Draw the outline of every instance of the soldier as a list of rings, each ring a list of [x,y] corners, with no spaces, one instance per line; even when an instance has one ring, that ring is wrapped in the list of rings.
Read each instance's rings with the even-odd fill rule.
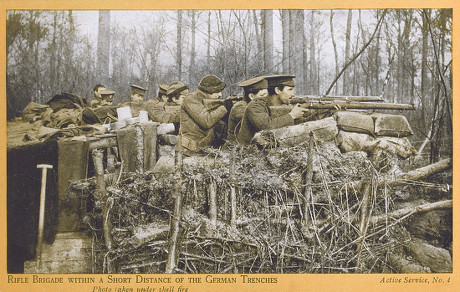
[[[183,83],[179,81],[175,81],[169,85],[166,95],[168,98],[168,104],[171,105],[181,105],[183,100],[186,96],[190,94],[190,92],[188,86]]]
[[[135,117],[139,116],[139,111],[144,110],[146,110],[146,103],[144,100],[145,92],[148,90],[140,86],[132,84],[131,86],[130,84],[130,101],[122,103],[117,105],[117,107],[130,107],[132,116]]]
[[[273,75],[271,76],[267,76],[266,78],[268,82],[268,94],[269,92],[268,102],[269,106],[279,106],[283,104],[281,101],[283,99],[291,99],[294,95],[294,90],[295,84],[293,80],[295,77],[295,75]],[[296,124],[325,118],[331,116],[336,111],[341,109],[340,105],[336,105],[335,110],[323,109],[320,110],[316,109],[305,109],[303,116],[295,120]]]
[[[250,144],[255,133],[262,130],[279,128],[287,126],[294,125],[294,119],[300,118],[306,110],[297,105],[287,114],[277,117],[272,117],[269,105],[269,98],[273,104],[289,104],[289,100],[293,95],[293,89],[295,85],[292,75],[279,75],[279,77],[272,76],[267,80],[270,89],[270,84],[279,89],[275,91],[276,95],[255,98],[249,103],[244,113],[241,124],[241,127],[237,135],[237,142],[245,146]]]
[[[247,106],[252,99],[260,97],[262,98],[268,96],[268,83],[264,76],[257,76],[241,82],[237,85],[242,86],[244,91],[244,95],[243,100],[238,102],[232,107],[228,120],[227,139],[229,143],[233,144],[237,144],[236,135],[241,125],[241,121],[245,110]]]
[[[168,89],[164,95],[167,99],[167,102],[160,101],[155,104],[148,105],[147,110],[151,119],[156,122],[165,123],[179,123],[180,120],[178,111],[176,116],[171,112],[167,112],[165,106],[181,105],[182,101],[185,96],[189,94],[189,87],[180,81],[176,81],[168,85]]]
[[[266,76],[268,83],[268,102],[269,106],[280,106],[286,103],[281,100],[291,99],[294,95],[294,91],[295,83],[293,79],[296,75],[284,74],[282,75],[276,75]]]
[[[157,99],[160,101],[167,102],[168,98],[166,94],[169,87],[169,85],[167,84],[160,84],[159,87]]]
[[[101,93],[99,93],[103,90],[107,90],[105,86],[101,84],[98,84],[93,87],[93,99],[89,102],[89,106],[93,108],[100,106],[101,104],[102,99],[101,98]]]
[[[202,78],[196,91],[185,97],[182,103],[180,113],[180,141],[177,148],[185,150],[189,154],[200,150],[209,146],[213,146],[214,136],[214,125],[228,113],[232,105],[232,100],[225,100],[222,105],[209,109],[204,103],[204,99],[219,99],[222,95],[222,90],[227,86],[224,82],[214,75],[208,75]]]
[[[147,89],[144,88],[140,86],[132,84],[131,86],[130,84],[130,94],[131,102],[140,102],[144,100],[144,96]]]
[[[101,106],[112,106],[113,104],[114,97],[115,91],[109,90],[102,90],[100,91],[101,99]]]
[[[87,124],[105,123],[109,123],[114,121],[117,114],[115,107],[112,106],[114,97],[115,91],[107,90],[100,90],[99,92],[101,96],[98,105],[92,108],[87,108],[83,111],[82,116],[82,120]]]

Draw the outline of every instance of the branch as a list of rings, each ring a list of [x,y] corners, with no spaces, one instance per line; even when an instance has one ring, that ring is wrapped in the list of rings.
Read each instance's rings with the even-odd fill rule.
[[[348,67],[361,55],[370,44],[374,38],[380,26],[381,22],[382,22],[387,11],[385,10],[378,22],[371,37],[368,41],[363,47],[349,62],[345,64],[344,68],[341,70],[325,93],[325,95],[328,95],[330,91],[331,91],[335,84]]]

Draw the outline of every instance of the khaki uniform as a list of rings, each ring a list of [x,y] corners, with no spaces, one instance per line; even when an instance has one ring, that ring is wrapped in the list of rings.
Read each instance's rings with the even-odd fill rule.
[[[243,118],[241,123],[241,127],[237,135],[237,140],[239,144],[245,145],[249,145],[256,132],[263,130],[275,129],[287,126],[294,125],[294,119],[288,114],[278,117],[272,119],[268,102],[266,98],[256,98],[251,101],[248,105],[244,113]]]
[[[202,90],[197,90],[185,97],[182,103],[180,111],[180,135],[181,133],[179,147],[193,152],[212,145],[214,137],[214,126],[227,112],[225,106],[219,106],[213,109],[208,109],[205,105],[203,101],[207,96]]]
[[[91,108],[96,108],[101,106],[101,100],[97,99],[94,99],[88,102],[88,106]]]
[[[243,117],[244,113],[245,110],[248,104],[244,101],[240,101],[234,105],[231,110],[229,116],[228,121],[227,136],[227,140],[232,144],[236,144],[237,142],[236,135],[239,130],[241,125],[240,123]]]
[[[161,101],[154,104],[153,103],[148,105],[147,108],[148,113],[151,120],[156,122],[165,123],[178,123],[180,120],[179,115],[179,111],[175,112],[177,113],[167,111],[165,107],[169,105]]]

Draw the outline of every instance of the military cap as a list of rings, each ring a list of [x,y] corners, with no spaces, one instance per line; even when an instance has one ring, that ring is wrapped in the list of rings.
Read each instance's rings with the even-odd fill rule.
[[[295,75],[285,74],[279,74],[281,75],[276,75],[266,76],[265,78],[267,79],[268,83],[268,87],[288,86],[293,87],[295,86],[295,82],[294,82],[293,78],[295,78]]]
[[[203,77],[199,84],[198,89],[209,94],[217,93],[222,91],[226,86],[226,82],[225,84],[221,79],[214,75],[205,75],[207,76]]]
[[[240,82],[238,85],[246,90],[253,91],[251,90],[256,90],[267,89],[268,87],[268,82],[265,78],[265,76],[257,76],[259,77],[254,77]]]
[[[141,91],[145,91],[144,92],[148,90],[138,85],[132,84],[129,86],[133,89],[136,89]]]
[[[109,90],[101,90],[100,93],[101,94],[101,98],[106,100],[109,99],[113,99],[113,95],[115,94],[115,91]]]
[[[172,97],[181,92],[187,89],[189,89],[187,85],[179,81],[175,81],[170,84],[168,90],[167,88],[166,94],[168,97]]]
[[[103,95],[114,95],[115,93],[115,91],[109,90],[101,90],[100,94]]]
[[[169,84],[160,84],[159,87],[158,95],[160,96],[161,95],[165,95],[169,87]]]

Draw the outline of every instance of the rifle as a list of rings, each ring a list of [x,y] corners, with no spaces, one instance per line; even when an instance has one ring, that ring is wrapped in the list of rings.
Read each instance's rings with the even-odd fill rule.
[[[336,101],[344,101],[348,102],[352,101],[361,102],[382,102],[384,101],[381,96],[322,96],[308,95],[304,95],[306,96],[301,96],[293,97],[290,102],[292,104],[310,102]]]
[[[334,101],[330,102],[321,102],[323,103],[315,102],[306,102],[301,104],[300,106],[307,109],[339,109],[343,110],[348,109],[368,109],[391,110],[415,110],[415,106],[408,104],[397,104],[393,103],[373,102],[347,102]],[[292,106],[287,106],[290,107],[292,110]]]
[[[232,100],[233,103],[239,101],[243,100],[243,98],[242,96],[232,95],[226,98],[210,99],[204,99],[204,103],[207,108],[210,109],[214,109],[221,105],[224,105],[224,101],[230,99],[228,100]]]

